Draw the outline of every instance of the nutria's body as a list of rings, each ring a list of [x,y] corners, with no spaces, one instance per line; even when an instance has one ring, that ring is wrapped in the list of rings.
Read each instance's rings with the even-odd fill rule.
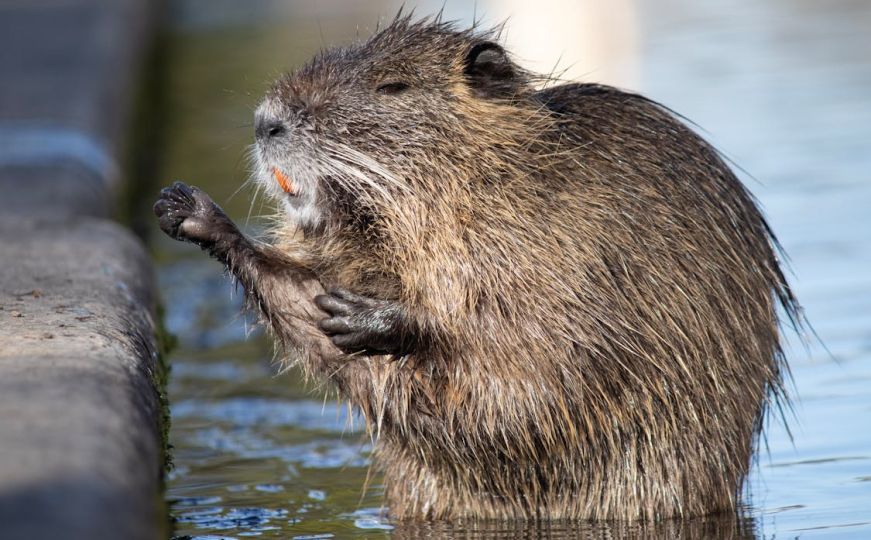
[[[488,36],[431,21],[414,23],[402,17],[364,44],[320,55],[307,66],[278,82],[258,110],[256,159],[264,185],[286,206],[272,246],[258,246],[244,238],[202,192],[179,185],[165,191],[156,208],[164,231],[197,242],[227,264],[249,293],[289,355],[316,376],[329,379],[364,415],[378,438],[377,459],[384,471],[389,509],[400,517],[532,517],[649,519],[735,509],[769,399],[780,396],[783,373],[776,304],[795,317],[797,307],[779,268],[772,235],[749,194],[710,146],[658,105],[644,98],[599,85],[563,84],[540,91]],[[284,193],[272,177],[274,168],[291,180]]]

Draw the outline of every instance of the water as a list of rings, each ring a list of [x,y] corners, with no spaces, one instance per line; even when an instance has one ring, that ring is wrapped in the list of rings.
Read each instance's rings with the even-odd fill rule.
[[[740,520],[718,517],[645,526],[572,523],[464,523],[395,527],[380,516],[380,477],[367,477],[370,442],[351,413],[322,391],[304,386],[295,371],[276,375],[270,344],[239,313],[239,300],[217,265],[192,248],[155,236],[161,287],[167,306],[167,324],[181,342],[173,354],[170,391],[175,469],[169,477],[167,493],[178,538],[464,537],[471,538],[648,536],[666,538],[754,538],[871,537],[871,270],[871,31],[871,4],[862,1],[754,0],[659,0],[655,3],[624,2],[618,18],[589,9],[591,21],[599,17],[628,45],[613,54],[603,45],[586,77],[629,85],[680,111],[704,128],[708,137],[758,180],[744,178],[760,201],[791,259],[792,283],[828,353],[812,337],[806,349],[793,335],[790,356],[797,396],[792,441],[781,425],[772,424],[748,487],[746,516]],[[350,10],[337,2],[311,3],[260,0],[247,3],[187,0],[173,3],[168,60],[166,145],[162,153],[162,183],[179,178],[207,189],[238,222],[262,212],[247,190],[232,196],[247,175],[242,155],[252,138],[251,110],[270,79],[307,58],[323,44],[352,40],[358,25],[365,36],[379,14],[394,13],[393,2],[371,3]],[[473,11],[464,4],[448,2],[447,14],[470,20]],[[587,50],[568,50],[569,63],[597,48],[587,43]],[[480,2],[498,19],[506,9]],[[255,232],[261,224],[253,217],[246,225]]]

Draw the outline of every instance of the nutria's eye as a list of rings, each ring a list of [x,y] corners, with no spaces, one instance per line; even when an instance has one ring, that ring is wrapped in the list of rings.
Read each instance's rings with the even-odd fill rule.
[[[406,90],[410,87],[407,83],[397,81],[383,84],[377,87],[376,92],[383,94],[397,94],[402,92]]]

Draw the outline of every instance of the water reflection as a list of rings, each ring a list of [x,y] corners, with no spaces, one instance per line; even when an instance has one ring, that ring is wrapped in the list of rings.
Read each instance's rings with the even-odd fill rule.
[[[551,540],[572,539],[609,540],[616,538],[640,538],[690,540],[709,538],[728,540],[757,538],[752,518],[740,519],[729,516],[711,516],[699,519],[643,524],[617,523],[594,523],[570,521],[512,522],[477,522],[398,524],[392,534],[392,538],[446,538],[476,540],[520,538],[531,538]]]

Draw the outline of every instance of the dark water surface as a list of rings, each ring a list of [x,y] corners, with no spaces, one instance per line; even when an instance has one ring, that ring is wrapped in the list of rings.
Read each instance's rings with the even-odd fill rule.
[[[749,485],[746,518],[715,517],[643,527],[570,523],[510,523],[397,526],[380,517],[380,477],[371,475],[365,495],[370,441],[346,409],[319,389],[304,386],[296,372],[277,374],[269,343],[239,313],[239,299],[217,265],[193,248],[154,235],[169,329],[179,337],[180,345],[173,353],[170,391],[175,470],[170,475],[167,493],[178,538],[246,538],[448,537],[465,538],[567,537],[750,538],[871,538],[871,38],[871,3],[861,1],[753,0],[713,1],[669,0],[637,4],[632,25],[637,28],[637,89],[685,114],[704,128],[708,137],[758,180],[744,179],[758,197],[792,261],[794,287],[829,354],[813,338],[805,349],[794,336],[790,357],[797,393],[792,441],[781,425],[772,424]],[[305,60],[323,44],[351,40],[357,29],[367,36],[378,13],[393,13],[392,2],[372,3],[352,11],[338,3],[187,1],[173,3],[173,30],[169,38],[166,145],[163,151],[161,182],[182,179],[206,189],[237,220],[257,232],[264,209],[252,203],[250,189],[233,196],[247,176],[244,151],[252,140],[251,111],[271,78]],[[453,8],[470,19],[463,6]]]

